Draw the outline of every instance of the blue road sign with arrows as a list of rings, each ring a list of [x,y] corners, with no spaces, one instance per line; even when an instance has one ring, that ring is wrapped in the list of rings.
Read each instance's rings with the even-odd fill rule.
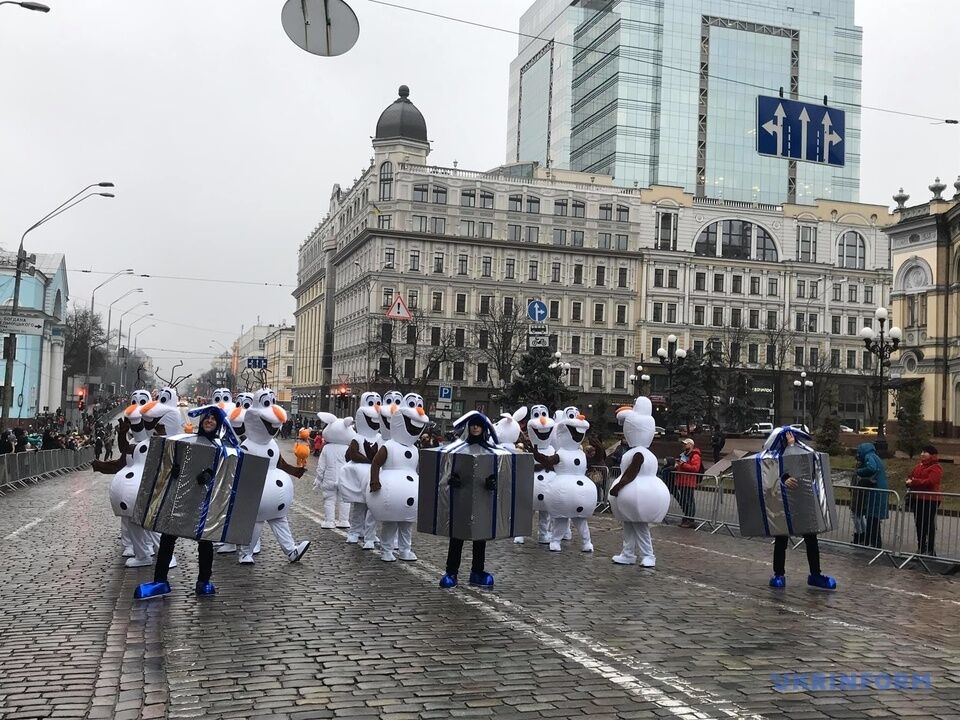
[[[540,300],[533,300],[528,304],[527,313],[528,317],[535,323],[542,323],[547,319],[548,313],[546,304]]]
[[[757,150],[758,154],[842,167],[845,163],[845,112],[835,108],[769,96],[757,96]]]

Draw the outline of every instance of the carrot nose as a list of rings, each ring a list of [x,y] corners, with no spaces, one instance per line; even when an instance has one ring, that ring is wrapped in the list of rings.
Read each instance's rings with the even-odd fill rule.
[[[545,416],[542,416],[539,418],[540,424],[545,426],[547,424],[547,420]]]
[[[379,414],[381,411],[381,405],[380,403],[376,403],[374,407],[377,413]]]
[[[584,415],[580,414],[576,416],[578,420],[584,420],[586,419]]]
[[[416,409],[419,416],[424,416],[425,414],[425,412],[423,408],[421,407],[417,407],[417,409]]]
[[[286,422],[286,414],[284,410],[280,407],[276,405],[273,405],[272,408],[274,414],[277,419],[282,423]]]
[[[236,419],[239,415],[241,411],[241,407],[235,407],[233,411],[230,413],[229,418],[231,421]]]
[[[156,400],[152,400],[141,407],[141,415],[146,413],[158,404]]]
[[[130,405],[124,410],[124,415],[128,416],[131,415],[134,410],[139,407],[136,403],[134,403]]]
[[[391,406],[391,415],[392,415],[396,413],[398,408],[398,404],[394,404],[392,405]]]

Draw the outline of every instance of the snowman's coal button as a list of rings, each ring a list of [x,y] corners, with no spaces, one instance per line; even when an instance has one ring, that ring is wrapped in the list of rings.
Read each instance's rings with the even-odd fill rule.
[[[131,471],[131,472],[126,473],[125,478],[130,479],[134,477],[134,472]]]
[[[268,449],[267,451],[268,457],[273,457],[274,453],[274,450],[272,449]]]
[[[127,510],[128,508],[127,504],[124,502],[120,502],[120,508],[123,510]]]
[[[542,475],[538,475],[537,478],[538,481],[542,481],[544,480],[544,476],[541,474]]]
[[[139,448],[139,452],[144,453],[146,453],[148,449],[149,448],[145,445],[144,445]]]
[[[582,480],[577,480],[577,485],[579,486],[583,486],[583,484],[584,484]]]
[[[405,477],[408,481],[413,482],[415,481],[415,478],[409,475]]]
[[[413,507],[415,500],[413,497],[409,497],[406,502],[407,506]]]
[[[543,501],[544,500],[544,496],[541,492],[541,494],[538,494],[537,498],[539,501]]]
[[[245,451],[248,450],[248,449],[246,445],[241,445],[241,449]]]
[[[408,450],[404,453],[405,458],[410,459],[412,458],[412,452]]]
[[[579,513],[583,512],[583,507],[581,506],[577,508],[577,513]]]
[[[278,506],[277,510],[280,511],[281,511],[284,509],[285,505],[286,504],[282,503]]]
[[[580,460],[579,458],[575,458],[574,460],[574,464],[575,466],[579,466],[580,464]]]
[[[282,488],[283,486],[283,481],[280,479],[278,479],[277,478],[276,483],[277,486]]]

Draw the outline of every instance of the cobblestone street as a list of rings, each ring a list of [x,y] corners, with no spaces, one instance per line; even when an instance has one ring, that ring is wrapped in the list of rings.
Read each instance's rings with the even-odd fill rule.
[[[806,589],[803,547],[788,554],[788,589],[769,590],[770,545],[665,526],[653,530],[659,566],[655,572],[610,563],[619,546],[618,526],[609,515],[593,519],[595,553],[581,554],[577,537],[557,555],[534,543],[496,542],[488,548],[488,567],[498,582],[492,593],[463,586],[448,592],[437,587],[447,546],[437,537],[415,534],[416,563],[384,563],[373,553],[345,544],[341,531],[321,530],[311,473],[299,481],[291,524],[297,537],[314,543],[300,564],[289,565],[268,531],[255,566],[239,566],[233,556],[218,556],[213,569],[218,595],[198,600],[192,593],[196,570],[195,544],[178,541],[173,596],[144,604],[131,601],[135,585],[152,577],[152,568],[125,571],[107,493],[109,478],[82,471],[13,493],[0,502],[0,535],[3,539],[3,590],[0,594],[0,718],[82,717],[101,718],[242,718],[258,716],[302,718],[741,718],[798,719],[904,717],[954,719],[960,716],[960,598],[956,581],[880,565],[867,567],[865,557],[824,552],[824,569],[840,583],[834,595]],[[930,673],[932,689],[846,690],[776,689],[772,673]]]

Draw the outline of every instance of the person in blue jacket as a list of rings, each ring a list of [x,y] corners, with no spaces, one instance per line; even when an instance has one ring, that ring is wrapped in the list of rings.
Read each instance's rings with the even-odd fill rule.
[[[881,521],[888,517],[888,485],[885,466],[872,443],[866,442],[860,444],[857,449],[856,483],[857,489],[853,494],[852,502],[855,514],[864,518],[864,530],[861,540],[862,544],[877,548],[882,548]]]

